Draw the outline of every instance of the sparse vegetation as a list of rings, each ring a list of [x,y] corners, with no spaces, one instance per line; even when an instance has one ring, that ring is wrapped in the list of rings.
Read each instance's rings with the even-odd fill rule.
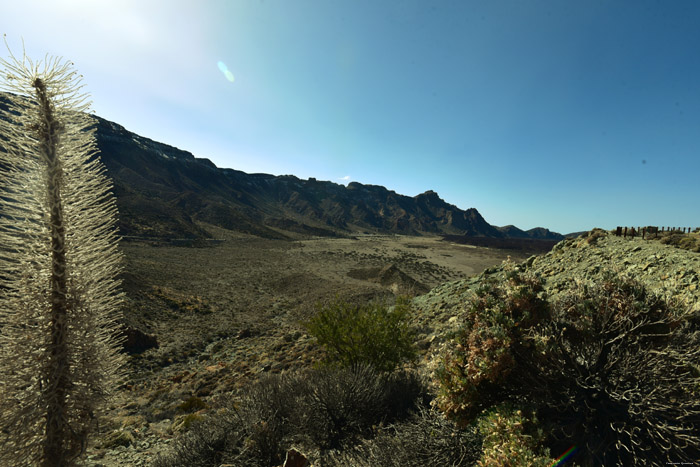
[[[182,403],[176,407],[177,412],[185,413],[189,413],[198,411],[207,408],[207,404],[198,397],[192,396],[186,400]]]
[[[697,232],[685,234],[683,234],[676,232],[671,232],[659,237],[659,241],[664,244],[673,245],[677,247],[698,253],[700,253],[700,236]]]
[[[350,367],[361,364],[368,364],[381,371],[392,371],[404,362],[412,361],[416,355],[413,339],[413,331],[408,322],[407,315],[410,310],[410,302],[404,298],[399,298],[395,306],[391,308],[382,303],[355,304],[345,301],[337,300],[327,305],[317,307],[317,313],[305,325],[308,331],[326,351],[326,363],[346,367]]]
[[[361,445],[331,455],[328,464],[335,466],[372,467],[439,466],[473,466],[481,456],[482,438],[475,426],[461,428],[437,411],[422,408],[408,419],[385,428],[374,438],[364,441]]]
[[[602,229],[598,228],[594,228],[594,229],[585,234],[586,238],[586,242],[589,244],[596,244],[598,240],[598,239],[603,238],[609,234],[608,232]]]
[[[533,454],[539,449],[549,447],[553,453],[565,452],[573,444],[581,448],[575,459],[581,465],[636,465],[640,463],[664,464],[670,462],[690,461],[700,457],[700,403],[698,397],[700,378],[697,363],[700,352],[700,336],[691,315],[684,309],[675,308],[630,278],[608,274],[599,284],[581,285],[556,303],[548,305],[541,293],[541,281],[509,267],[506,281],[489,283],[476,294],[463,328],[457,335],[454,347],[446,354],[439,375],[441,387],[440,405],[450,415],[465,424],[481,418],[480,426],[495,414],[483,412],[506,402],[514,405],[514,410],[532,409],[532,420],[539,419],[537,433],[545,433],[538,443],[529,447]],[[498,446],[523,444],[507,438],[520,436],[517,431],[498,428]],[[504,453],[490,454],[490,435],[485,433],[484,458],[497,459],[491,465],[503,465]],[[490,425],[507,427],[513,411],[502,422]]]
[[[382,423],[401,420],[424,401],[425,390],[420,380],[410,373],[399,372],[392,374],[380,373],[368,366],[357,366],[353,368],[329,368],[310,371],[305,373],[270,376],[245,389],[239,400],[214,415],[207,417],[206,422],[192,424],[188,433],[178,439],[171,454],[159,457],[156,467],[212,465],[231,462],[235,465],[263,466],[278,465],[284,460],[284,454],[290,445],[302,445],[314,449],[331,450],[356,444],[364,437],[371,437],[375,428]]]

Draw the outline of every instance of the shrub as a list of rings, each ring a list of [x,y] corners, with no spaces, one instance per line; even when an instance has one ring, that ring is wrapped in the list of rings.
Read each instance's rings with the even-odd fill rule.
[[[546,448],[543,455],[537,454],[544,436],[542,429],[537,427],[536,423],[527,418],[523,411],[509,404],[503,404],[492,409],[479,419],[477,425],[483,438],[482,454],[476,465],[480,467],[518,467],[522,466],[543,467],[549,467],[553,465],[553,459],[549,458]]]
[[[700,353],[700,339],[683,310],[675,309],[661,298],[647,292],[642,285],[630,279],[608,275],[601,284],[579,288],[553,308],[552,320],[532,335],[532,339],[536,344],[531,353],[524,356],[520,383],[525,390],[521,395],[537,404],[539,418],[546,422],[550,445],[555,453],[575,444],[582,448],[581,462],[607,465],[649,463],[657,465],[700,459],[700,379],[697,364]]]
[[[349,367],[360,364],[369,364],[381,371],[391,371],[404,362],[414,360],[416,353],[413,342],[414,332],[408,323],[407,316],[410,310],[409,300],[400,298],[392,309],[379,302],[359,305],[338,300],[326,306],[318,306],[318,313],[304,324],[308,331],[326,350],[326,363]]]
[[[207,404],[199,398],[195,396],[191,396],[176,407],[176,412],[183,412],[187,413],[194,412],[207,408]]]
[[[383,430],[376,438],[368,440],[355,448],[332,454],[327,465],[363,467],[446,466],[473,466],[480,456],[482,440],[478,430],[473,426],[466,428],[460,428],[439,412],[422,408],[405,421],[393,425]]]
[[[549,314],[548,306],[543,297],[543,287],[540,279],[528,273],[521,273],[513,263],[504,262],[506,277],[504,281],[489,279],[476,291],[476,295],[468,306],[466,319],[456,336],[454,350],[445,354],[437,373],[440,389],[438,404],[444,412],[459,419],[468,424],[483,410],[501,401],[504,396],[505,384],[516,363],[516,354],[522,351],[522,334]]]
[[[609,235],[610,234],[606,231],[602,229],[598,228],[594,228],[593,230],[589,231],[586,235],[586,242],[589,244],[596,244],[598,240],[598,239],[603,238]]]
[[[244,440],[235,412],[225,411],[216,415],[207,417],[204,422],[193,424],[188,432],[177,438],[172,445],[170,453],[159,455],[153,462],[153,467],[209,467],[235,461],[234,454],[239,452]]]
[[[635,465],[639,463],[662,464],[700,459],[700,371],[697,364],[700,353],[700,335],[690,313],[673,307],[632,279],[607,274],[600,284],[581,286],[550,307],[538,297],[538,281],[523,276],[511,268],[507,281],[487,284],[472,302],[468,321],[457,337],[456,346],[445,355],[443,365],[438,373],[441,390],[439,398],[440,406],[463,424],[473,421],[487,410],[508,401],[521,407],[530,406],[546,436],[543,443],[554,452],[565,452],[572,444],[581,448],[576,459],[584,465]],[[505,429],[501,444],[516,433]]]
[[[409,410],[414,409],[425,396],[425,389],[420,379],[408,373],[385,374],[365,365],[352,368],[323,368],[300,374],[272,375],[247,388],[236,404],[220,414],[208,417],[204,423],[192,424],[189,433],[177,440],[172,454],[159,457],[155,465],[159,467],[229,463],[236,465],[265,466],[282,464],[287,449],[292,445],[313,446],[318,449],[338,449],[355,443],[363,436],[372,436],[374,426],[407,417]],[[195,459],[207,459],[206,463],[190,464]]]
[[[700,236],[693,234],[684,234],[677,232],[670,232],[661,236],[659,240],[662,244],[666,244],[675,246],[679,248],[689,250],[695,252],[700,252]]]

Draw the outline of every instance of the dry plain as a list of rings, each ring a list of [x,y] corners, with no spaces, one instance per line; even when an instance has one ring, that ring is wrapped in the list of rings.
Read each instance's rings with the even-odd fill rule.
[[[530,252],[501,250],[450,243],[437,236],[359,235],[349,238],[301,238],[293,240],[271,240],[209,227],[217,240],[204,247],[186,247],[140,241],[122,242],[125,264],[123,287],[126,293],[125,319],[128,324],[156,338],[158,346],[130,356],[127,382],[112,405],[100,432],[89,452],[94,465],[145,465],[181,432],[190,410],[182,410],[183,403],[193,398],[205,402],[197,414],[204,416],[231,394],[265,374],[309,368],[321,355],[321,350],[305,332],[302,322],[314,312],[316,304],[338,299],[360,302],[382,299],[390,304],[397,294],[417,295],[445,282],[468,277],[500,263],[509,256],[518,261],[525,259]]]

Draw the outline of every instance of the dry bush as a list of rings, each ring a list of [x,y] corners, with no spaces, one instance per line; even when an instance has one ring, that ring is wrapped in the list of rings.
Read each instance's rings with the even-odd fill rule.
[[[153,467],[206,467],[217,466],[223,463],[231,463],[240,459],[245,433],[241,428],[238,418],[234,412],[227,411],[206,418],[206,420],[193,424],[188,432],[178,438],[172,445],[171,452],[165,455],[160,455],[153,463]]]
[[[438,402],[443,412],[469,423],[483,410],[501,401],[507,392],[506,383],[517,362],[516,357],[522,350],[522,334],[549,314],[547,303],[543,297],[542,281],[529,273],[521,273],[515,265],[505,262],[506,281],[488,280],[476,291],[476,295],[468,306],[467,316],[456,336],[454,349],[444,355],[443,361],[437,372],[440,388]]]
[[[538,406],[538,415],[546,424],[553,452],[562,451],[574,443],[582,448],[578,458],[582,464],[626,465],[651,464],[697,460],[700,456],[700,373],[697,364],[700,353],[700,337],[685,312],[671,307],[662,299],[647,292],[642,285],[630,279],[609,275],[601,284],[577,289],[553,308],[552,319],[529,337],[535,344],[533,351],[521,358],[523,371],[518,379],[520,395]]]
[[[531,408],[546,436],[542,444],[555,452],[565,452],[572,444],[581,448],[575,459],[582,465],[641,465],[691,461],[700,458],[700,344],[700,334],[692,315],[647,292],[643,286],[629,278],[608,274],[601,283],[572,290],[566,298],[550,307],[537,296],[538,281],[520,277],[518,271],[512,271],[506,282],[487,285],[473,301],[469,318],[438,374],[441,382],[440,406],[450,415],[467,424],[485,415],[483,411],[505,402]]]
[[[480,457],[482,440],[475,427],[460,428],[441,413],[422,408],[408,419],[384,429],[376,438],[368,440],[356,447],[342,452],[333,453],[328,461],[328,465],[336,466],[377,467],[443,466],[447,467],[472,466]]]
[[[205,422],[194,424],[188,432],[176,441],[173,453],[159,457],[154,466],[161,467],[200,465],[216,465],[227,462],[236,465],[265,466],[282,464],[287,449],[293,445],[307,446],[317,450],[339,449],[358,443],[362,437],[371,437],[375,426],[403,418],[426,398],[424,385],[420,379],[409,373],[385,374],[365,365],[346,369],[327,368],[296,374],[272,375],[246,389],[236,404],[220,414],[208,417]]]

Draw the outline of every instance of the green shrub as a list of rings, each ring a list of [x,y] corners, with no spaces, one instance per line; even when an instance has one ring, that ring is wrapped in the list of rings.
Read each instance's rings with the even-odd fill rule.
[[[468,319],[438,373],[440,388],[439,403],[443,410],[464,424],[472,422],[490,409],[507,402],[519,407],[531,407],[546,437],[543,442],[553,453],[563,453],[574,444],[580,448],[575,460],[585,465],[634,465],[645,463],[656,465],[700,459],[700,372],[697,365],[700,354],[700,334],[690,312],[673,307],[630,278],[608,275],[598,284],[580,286],[550,307],[539,295],[541,284],[535,279],[523,275],[511,267],[506,281],[486,284],[472,302]],[[501,445],[517,433],[506,430]]]
[[[318,306],[317,314],[304,324],[308,331],[326,349],[326,363],[349,367],[360,364],[369,364],[381,371],[391,371],[404,362],[412,360],[417,356],[413,341],[414,333],[407,320],[410,306],[409,300],[400,298],[392,309],[379,302],[359,305],[338,300],[326,306]]]
[[[543,431],[520,410],[509,404],[504,404],[490,410],[478,420],[477,426],[483,438],[482,455],[476,465],[480,467],[518,467],[522,466],[543,467],[550,467],[556,462],[549,457],[547,448],[541,455],[537,453],[544,438]]]
[[[488,280],[476,291],[476,295],[469,305],[466,319],[456,336],[454,350],[445,354],[437,373],[440,389],[438,404],[446,414],[458,418],[464,423],[470,423],[483,410],[501,401],[504,396],[504,385],[516,363],[516,354],[522,351],[522,335],[549,314],[548,305],[544,298],[543,287],[540,279],[530,274],[522,274],[513,263],[505,262],[506,280],[500,282],[496,279]]]

